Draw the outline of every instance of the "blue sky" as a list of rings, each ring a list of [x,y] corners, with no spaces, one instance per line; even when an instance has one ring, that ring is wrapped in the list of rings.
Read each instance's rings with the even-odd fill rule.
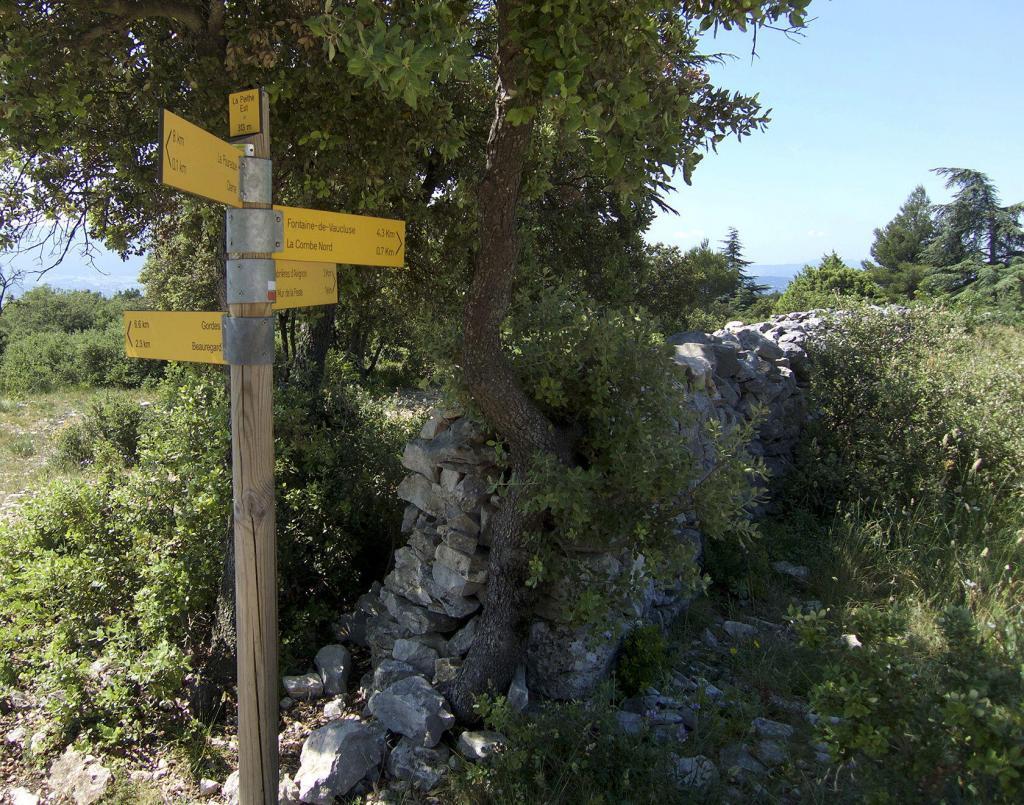
[[[750,35],[729,34],[706,40],[706,50],[739,54],[711,73],[721,86],[759,95],[774,117],[767,132],[723,144],[698,167],[692,188],[683,186],[667,200],[680,214],[659,216],[648,239],[688,247],[707,237],[717,244],[731,225],[738,229],[748,258],[759,264],[803,264],[834,248],[852,265],[869,256],[873,229],[889,220],[915,185],[924,184],[934,202],[949,198],[930,168],[941,166],[971,167],[989,173],[1007,202],[1024,200],[1024,160],[1021,149],[1024,115],[1022,99],[1024,0],[813,0],[810,14],[816,18],[796,43],[775,32],[761,32],[756,60],[750,61]],[[115,290],[133,283],[142,259],[122,263],[115,255],[103,255],[96,264],[108,274],[101,275],[73,255],[45,278],[54,285]]]
[[[711,72],[721,86],[757,94],[773,112],[768,132],[724,143],[697,168],[692,188],[684,185],[668,200],[680,216],[659,216],[648,239],[690,247],[706,237],[719,242],[729,225],[738,228],[748,258],[760,264],[803,263],[833,249],[855,265],[868,256],[874,228],[888,222],[916,184],[924,184],[934,202],[949,199],[942,182],[928,170],[940,166],[970,167],[989,173],[1006,203],[1024,200],[1024,113],[1023,0],[813,0],[810,11],[816,19],[797,43],[769,31],[759,35],[757,59],[751,64],[749,36],[721,35],[707,46],[742,55]]]

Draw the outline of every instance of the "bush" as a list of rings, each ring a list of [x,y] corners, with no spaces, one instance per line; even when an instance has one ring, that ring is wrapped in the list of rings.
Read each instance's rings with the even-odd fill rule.
[[[59,332],[37,332],[13,338],[5,350],[0,367],[0,392],[19,395],[50,392],[63,387],[100,386],[133,387],[140,385],[146,378],[158,376],[162,366],[161,362],[127,358],[125,354],[120,322],[108,325],[104,330],[87,330],[70,334]]]
[[[804,647],[819,652],[825,664],[810,684],[813,706],[823,716],[822,735],[839,761],[855,768],[848,785],[871,801],[1014,802],[1024,796],[1024,716],[1019,706],[1024,694],[1024,646],[1019,635],[1024,609],[1024,582],[1019,573],[1024,554],[1024,397],[1018,379],[1024,367],[1024,338],[1018,330],[978,323],[965,315],[921,307],[903,316],[863,310],[841,319],[812,346],[816,369],[809,390],[815,414],[800,451],[800,471],[791,478],[789,501],[831,519],[822,540],[809,530],[800,549],[805,557],[824,555],[820,576],[833,581],[822,591],[832,607],[832,617],[793,616]],[[837,643],[840,633],[857,633],[863,647],[850,650]]]
[[[793,279],[775,303],[775,313],[783,313],[821,308],[832,308],[845,306],[851,301],[880,301],[885,298],[882,290],[871,278],[868,272],[846,266],[835,252],[823,257],[819,266],[805,266]]]
[[[501,732],[508,740],[506,748],[485,764],[468,764],[447,779],[444,793],[456,803],[546,803],[550,805],[565,803],[642,803],[679,801],[680,794],[672,778],[671,755],[650,736],[627,736],[619,726],[606,693],[588,703],[546,704],[526,717],[512,714],[504,699],[482,704],[480,708],[489,726]]]
[[[625,637],[618,662],[617,680],[626,695],[637,695],[642,693],[649,687],[654,686],[668,667],[669,662],[667,641],[658,626],[650,625],[634,629]]]
[[[14,394],[46,393],[65,386],[110,386],[126,388],[140,385],[146,378],[159,376],[162,362],[130,359],[125,356],[121,317],[124,308],[139,306],[138,292],[119,294],[109,300],[96,292],[56,290],[43,286],[31,290],[5,306],[0,321],[0,392]]]
[[[92,463],[92,472],[38,492],[20,520],[0,526],[0,682],[34,689],[46,699],[57,731],[53,740],[64,743],[78,735],[110,745],[137,742],[181,723],[184,682],[205,656],[223,571],[225,543],[230,536],[231,486],[227,398],[222,370],[174,366],[157,391],[157,401],[147,413],[128,397],[111,395],[96,401],[83,422],[61,435],[60,452],[65,462]],[[381,575],[399,532],[402,508],[394,493],[403,472],[398,461],[409,427],[387,416],[387,406],[354,389],[330,388],[314,398],[291,390],[277,395],[277,506],[282,666],[307,665],[314,650],[328,639],[327,624],[364,589],[364,578]]]
[[[0,653],[4,658],[0,675],[9,683],[34,687],[43,694],[57,730],[54,739],[65,742],[80,732],[110,745],[156,733],[171,714],[215,601],[222,565],[221,545],[230,506],[230,480],[227,465],[227,403],[222,384],[210,379],[192,378],[165,388],[159,412],[138,439],[136,465],[127,472],[105,465],[94,477],[55,483],[32,499],[20,520],[0,527]],[[99,410],[116,410],[118,403],[111,403]]]
[[[140,433],[146,411],[133,397],[122,394],[108,393],[90,402],[88,411],[83,419],[64,428],[57,436],[55,460],[59,464],[78,467],[99,462],[125,466],[135,464]]]
[[[838,718],[824,721],[822,732],[839,762],[858,761],[860,783],[880,801],[954,801],[1013,802],[1024,796],[1024,712],[1020,708],[1022,656],[1017,623],[1006,622],[983,637],[975,616],[964,606],[948,606],[935,621],[935,638],[926,641],[909,623],[911,613],[895,608],[861,607],[850,612],[842,628],[859,634],[864,646],[853,651],[836,648],[833,640],[816,647],[828,649],[832,662],[811,695],[816,712]]]
[[[830,511],[840,499],[851,501],[862,499],[903,505],[927,495],[952,506],[973,504],[972,495],[982,487],[1020,490],[1024,460],[1024,395],[1018,380],[1024,370],[1023,338],[1009,328],[979,327],[968,317],[930,308],[919,308],[904,316],[864,310],[840,320],[810,347],[815,366],[810,389],[810,404],[819,413],[807,430],[798,464],[806,470],[795,477],[790,487],[802,502]]]
[[[304,665],[319,646],[330,638],[329,625],[339,611],[363,591],[369,581],[384,574],[399,535],[404,504],[397,498],[397,487],[405,473],[400,464],[401,453],[415,423],[396,420],[389,413],[386,401],[375,400],[356,386],[330,385],[313,397],[301,390],[285,389],[275,397],[277,505],[281,620],[283,640],[282,668]]]

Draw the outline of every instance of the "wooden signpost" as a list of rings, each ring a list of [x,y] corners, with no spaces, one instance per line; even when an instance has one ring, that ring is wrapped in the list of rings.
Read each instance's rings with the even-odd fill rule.
[[[278,737],[279,701],[276,552],[272,402],[274,341],[273,310],[337,303],[337,263],[402,267],[405,253],[405,221],[272,205],[268,97],[258,89],[229,95],[229,136],[241,139],[241,146],[220,139],[164,109],[160,119],[160,182],[227,205],[227,313],[141,311],[124,313],[125,350],[129,357],[230,364],[238,690],[239,797],[241,805],[275,804],[278,800]]]

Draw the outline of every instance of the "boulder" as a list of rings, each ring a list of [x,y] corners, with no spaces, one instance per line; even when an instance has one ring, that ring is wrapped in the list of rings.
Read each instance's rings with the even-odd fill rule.
[[[783,744],[773,740],[762,739],[755,743],[753,749],[753,755],[767,767],[775,767],[786,763],[789,759],[789,753]]]
[[[113,778],[111,771],[105,767],[92,755],[84,755],[70,746],[51,766],[47,784],[51,789],[74,801],[78,805],[90,805],[101,800]]]
[[[527,643],[527,664],[531,690],[549,698],[561,700],[578,700],[586,698],[600,681],[608,676],[619,644],[619,629],[596,637],[585,627],[575,627],[538,620],[531,624]]]
[[[446,654],[451,657],[464,657],[468,652],[475,637],[480,618],[476,617],[471,620],[448,640]]]
[[[789,577],[801,583],[805,583],[809,580],[810,572],[808,567],[791,563],[787,561],[777,561],[772,563],[772,567],[776,572]]]
[[[454,724],[455,720],[444,698],[432,688],[422,676],[412,676],[394,683],[382,691],[373,695],[368,702],[369,710],[387,729],[410,738],[420,746],[435,747],[440,741],[444,732]]]
[[[406,444],[401,463],[403,467],[420,474],[433,483],[437,483],[439,479],[439,470],[431,455],[430,447],[431,443],[426,440],[418,439]]]
[[[719,755],[720,763],[730,776],[734,777],[755,776],[764,776],[768,771],[757,759],[752,756],[746,746],[739,744],[733,744],[722,749]]]
[[[301,675],[282,677],[282,683],[289,697],[295,700],[313,700],[321,697],[324,692],[323,681],[319,673],[309,673]]]
[[[23,787],[11,788],[7,793],[8,801],[13,805],[39,805],[40,801],[40,797],[36,794]]]
[[[393,650],[393,655],[396,660],[406,663],[414,668],[422,675],[429,677],[433,675],[435,663],[439,656],[436,650],[423,643],[413,639],[400,639],[395,642]]]
[[[385,743],[383,730],[355,719],[342,719],[331,723],[312,732],[306,740],[301,751],[299,770],[295,777],[301,802],[328,805],[337,797],[344,796],[361,780],[379,767],[384,753]]]
[[[706,792],[718,784],[719,780],[719,773],[715,764],[708,758],[702,755],[691,757],[683,757],[675,758],[675,766],[674,771],[675,777],[680,787],[700,792]]]
[[[749,624],[744,623],[737,621],[727,620],[722,624],[722,628],[733,640],[740,641],[745,641],[753,639],[757,636],[757,629]]]
[[[447,615],[430,611],[426,608],[412,603],[403,597],[395,595],[392,591],[386,589],[381,592],[381,598],[390,614],[401,628],[412,635],[420,635],[432,632],[453,632],[458,626],[460,621]]]
[[[440,487],[432,484],[430,480],[422,475],[417,473],[405,477],[399,485],[397,492],[398,497],[414,505],[422,511],[436,517],[441,515],[443,511],[443,500],[439,494]]]
[[[390,753],[387,764],[389,775],[394,779],[411,783],[413,787],[422,792],[430,791],[437,786],[448,769],[449,750],[443,746],[433,749],[419,745],[408,737],[403,737]]]
[[[763,738],[781,740],[786,740],[792,738],[795,729],[790,725],[764,718],[758,717],[751,722],[752,729],[758,737]]]
[[[517,712],[521,712],[525,711],[529,703],[529,691],[527,685],[525,665],[520,664],[517,668],[515,672],[507,694],[507,700],[510,707]]]
[[[386,659],[378,664],[374,670],[372,686],[374,692],[383,690],[398,681],[418,674],[417,670],[407,663],[392,659]]]
[[[319,672],[323,685],[323,691],[325,696],[336,696],[347,691],[348,680],[352,667],[352,658],[350,653],[344,646],[337,644],[330,644],[320,649],[316,655],[314,661],[315,666]]]
[[[483,760],[502,750],[507,743],[505,736],[498,732],[486,730],[474,731],[467,730],[460,734],[457,744],[457,750],[465,759],[475,761]]]

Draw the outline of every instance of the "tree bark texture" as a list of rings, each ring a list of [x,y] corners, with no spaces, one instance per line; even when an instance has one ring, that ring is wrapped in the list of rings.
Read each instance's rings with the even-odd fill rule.
[[[538,454],[554,454],[567,465],[572,458],[567,437],[559,432],[523,389],[502,347],[500,331],[510,306],[519,248],[516,214],[522,176],[532,129],[532,124],[511,125],[507,112],[524,101],[516,96],[516,79],[520,60],[517,47],[509,36],[508,15],[517,2],[498,2],[498,41],[495,113],[488,140],[486,166],[478,192],[479,246],[474,259],[474,274],[463,313],[463,380],[489,423],[508,444],[515,474],[523,479]],[[524,534],[540,525],[521,511],[522,490],[513,484],[493,519],[487,592],[477,636],[460,671],[447,691],[455,714],[466,723],[477,719],[472,707],[475,696],[482,693],[505,694],[522,655],[531,595],[526,586],[528,555],[523,544]]]

